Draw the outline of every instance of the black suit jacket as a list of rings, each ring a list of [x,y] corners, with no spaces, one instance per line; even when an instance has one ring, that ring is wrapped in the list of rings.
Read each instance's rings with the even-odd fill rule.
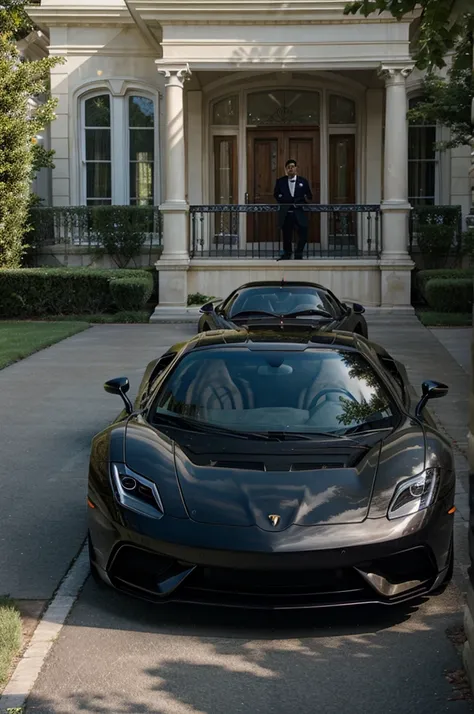
[[[308,223],[308,213],[302,210],[301,206],[307,202],[307,200],[311,201],[313,197],[309,183],[304,177],[296,176],[295,192],[292,198],[288,183],[288,176],[282,176],[276,182],[274,192],[274,198],[280,204],[279,215],[279,227],[282,228],[287,215],[290,209],[294,210],[295,221],[302,227],[307,227]]]

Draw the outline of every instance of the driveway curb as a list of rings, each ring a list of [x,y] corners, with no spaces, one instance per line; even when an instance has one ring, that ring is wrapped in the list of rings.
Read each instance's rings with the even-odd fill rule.
[[[0,697],[0,710],[1,714],[10,710],[20,709],[24,707],[49,652],[60,632],[89,574],[89,567],[88,546],[86,541],[81,548],[78,556],[72,564],[40,621],[27,648],[15,669],[11,678]]]

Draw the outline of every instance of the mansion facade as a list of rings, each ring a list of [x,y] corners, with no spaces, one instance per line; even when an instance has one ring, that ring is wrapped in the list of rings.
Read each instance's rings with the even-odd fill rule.
[[[438,153],[433,143],[449,137],[441,126],[408,125],[405,112],[420,98],[422,74],[414,69],[410,51],[412,17],[399,22],[384,14],[367,18],[343,15],[345,0],[219,0],[96,0],[43,0],[28,11],[39,30],[22,43],[25,56],[57,55],[66,59],[51,72],[51,92],[58,99],[57,116],[43,139],[55,151],[55,169],[38,177],[36,190],[51,206],[142,205],[159,206],[162,220],[162,252],[156,266],[160,274],[160,300],[156,315],[177,314],[186,304],[188,294],[196,292],[223,297],[233,288],[246,281],[283,276],[324,283],[341,297],[375,307],[409,310],[412,261],[408,252],[409,216],[414,205],[461,205],[464,216],[470,212],[469,147]],[[289,157],[297,160],[299,173],[309,180],[312,190],[308,251],[303,261],[276,262],[279,238],[272,190]]]

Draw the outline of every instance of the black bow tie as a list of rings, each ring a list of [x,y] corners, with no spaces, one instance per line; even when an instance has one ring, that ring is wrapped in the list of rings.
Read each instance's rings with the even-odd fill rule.
[[[290,182],[296,182],[296,181],[295,177],[294,179],[290,179]]]

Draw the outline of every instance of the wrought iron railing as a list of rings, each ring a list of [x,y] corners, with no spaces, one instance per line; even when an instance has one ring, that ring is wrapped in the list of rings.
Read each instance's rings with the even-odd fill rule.
[[[193,258],[238,258],[275,259],[282,253],[283,245],[281,231],[278,226],[279,205],[275,204],[219,204],[215,205],[194,205],[190,207],[190,253]],[[342,258],[379,257],[382,249],[380,205],[328,205],[306,204],[302,208],[308,215],[308,239],[303,258]]]
[[[158,207],[148,206],[114,206],[86,206],[44,207],[37,207],[30,209],[30,222],[31,229],[27,239],[30,244],[38,247],[65,244],[88,247],[97,247],[103,240],[106,232],[120,232],[124,234],[136,235],[143,238],[143,244],[151,243],[160,246],[162,241],[162,217]]]

